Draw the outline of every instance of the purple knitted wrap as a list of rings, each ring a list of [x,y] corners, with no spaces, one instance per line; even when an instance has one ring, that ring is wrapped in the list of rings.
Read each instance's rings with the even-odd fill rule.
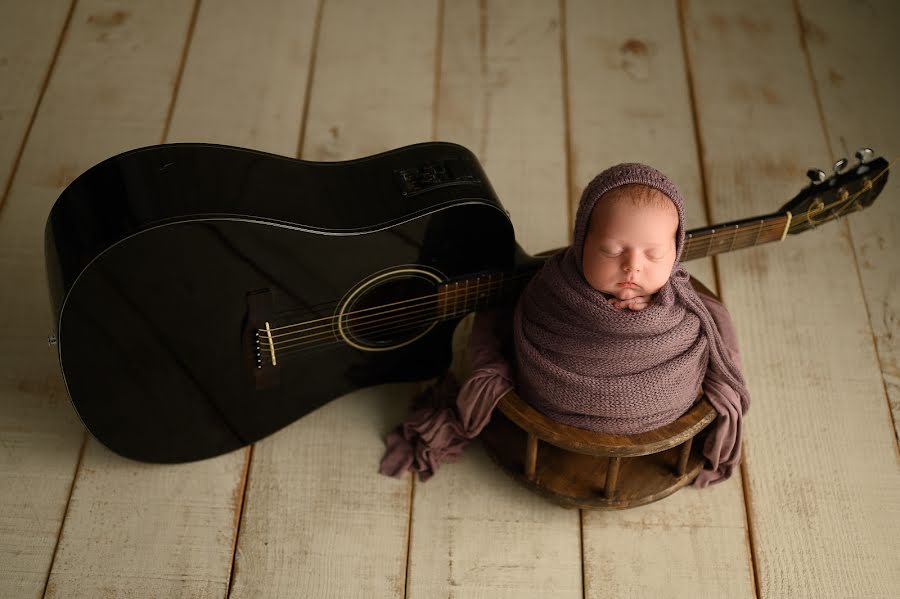
[[[743,413],[749,405],[749,396],[739,368],[730,358],[712,316],[690,284],[690,276],[680,263],[685,235],[683,198],[670,180],[654,168],[634,162],[612,166],[594,178],[584,190],[578,207],[572,245],[550,257],[525,288],[514,312],[513,330],[517,365],[517,389],[520,396],[549,417],[575,427],[616,434],[632,434],[652,430],[671,422],[687,411],[695,401],[708,367],[739,394]],[[656,188],[672,200],[680,216],[676,237],[676,258],[670,278],[642,311],[617,309],[608,304],[603,294],[588,283],[581,270],[581,254],[593,206],[607,191],[632,182]]]

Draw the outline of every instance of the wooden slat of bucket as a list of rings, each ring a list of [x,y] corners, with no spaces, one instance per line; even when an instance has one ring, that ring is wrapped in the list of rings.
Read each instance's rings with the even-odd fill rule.
[[[534,479],[535,473],[538,450],[538,438],[533,433],[529,433],[525,459],[525,474],[528,479]]]
[[[679,451],[679,454],[676,472],[680,476],[684,474],[686,470],[688,460],[693,442],[693,437],[684,442]]]
[[[622,458],[618,456],[609,457],[609,464],[604,489],[605,496],[610,499],[615,498],[616,492],[616,485],[618,480],[618,476]]]
[[[900,484],[894,450],[894,432],[887,414],[883,386],[854,254],[843,222],[787,239],[780,246],[750,249],[721,256],[721,290],[740,331],[746,375],[753,398],[745,430],[744,454],[760,597],[892,596],[898,587],[898,571],[883,564],[895,562],[900,546]],[[826,165],[830,157],[801,39],[796,9],[792,2],[757,3],[752,6],[708,1],[687,4],[686,27],[713,218],[725,220],[771,208],[772,198],[790,197],[807,183],[803,175],[810,165]],[[843,10],[873,14],[871,6],[845,4]],[[841,24],[835,26],[833,35],[847,35]],[[857,40],[865,47],[870,31]]]
[[[567,242],[563,100],[561,93],[559,18],[556,3],[464,0],[444,3],[441,68],[438,84],[436,138],[461,143],[477,153],[505,207],[510,211],[519,242],[532,253]],[[564,510],[527,491],[504,474],[485,455],[480,442],[469,444],[459,462],[444,465],[432,479],[416,484],[413,504],[408,596],[582,597],[579,521],[577,512]]]
[[[687,228],[707,225],[688,82],[676,3],[567,0],[567,43],[572,171],[570,199],[575,207],[585,184],[604,168],[620,162],[636,161],[650,164],[670,176],[686,199]],[[656,503],[621,511],[584,512],[585,596],[655,596],[682,597],[705,596],[754,597],[750,550],[747,542],[740,474],[725,484],[703,490],[683,489]],[[716,291],[710,259],[685,263],[688,269]],[[635,576],[634,564],[642,564],[641,575]],[[697,575],[704,572],[716,572],[715,576]],[[730,309],[730,296],[723,299]]]

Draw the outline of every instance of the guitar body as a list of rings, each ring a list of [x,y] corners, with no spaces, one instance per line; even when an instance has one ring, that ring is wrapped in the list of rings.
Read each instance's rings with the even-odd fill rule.
[[[83,174],[66,189],[50,212],[45,237],[50,294],[57,321],[57,350],[67,390],[82,421],[99,441],[125,457],[152,462],[183,462],[214,456],[259,440],[335,398],[360,387],[389,382],[427,379],[444,372],[450,363],[452,333],[461,316],[434,300],[438,286],[480,271],[509,271],[517,259],[513,228],[474,155],[457,144],[427,142],[358,160],[328,163],[301,161],[249,150],[205,144],[174,144],[143,148],[108,159]]]

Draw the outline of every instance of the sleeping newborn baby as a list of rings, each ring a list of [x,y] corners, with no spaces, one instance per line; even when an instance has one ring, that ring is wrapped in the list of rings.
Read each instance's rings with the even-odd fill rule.
[[[678,213],[673,202],[661,192],[651,187],[638,184],[628,184],[615,188],[605,194],[602,202],[598,202],[592,210],[582,253],[582,270],[585,278],[592,287],[602,292],[613,307],[638,311],[646,308],[653,294],[660,290],[671,274],[676,255],[676,237],[679,221]]]
[[[741,374],[733,328],[724,307],[710,298],[702,299],[690,284],[690,276],[680,263],[685,237],[684,199],[670,179],[650,166],[634,163],[615,165],[596,176],[583,191],[577,212],[572,245],[548,258],[524,290],[514,310],[515,386],[519,396],[545,415],[565,424],[594,431],[627,435],[651,431],[674,421],[696,402],[701,385],[719,415],[714,431],[706,439],[704,451],[712,466],[700,473],[697,487],[729,477],[740,458],[741,418],[749,406],[749,396]],[[723,339],[720,324],[730,339]]]
[[[677,419],[695,403],[701,386],[719,415],[703,446],[708,463],[693,484],[699,488],[728,478],[740,459],[743,414],[748,410],[749,398],[740,370],[734,331],[725,307],[711,298],[700,299],[680,261],[685,238],[683,198],[670,180],[652,166],[628,162],[614,166],[597,175],[584,190],[577,211],[572,245],[550,256],[530,280],[513,308],[504,307],[476,314],[468,346],[471,373],[461,386],[450,375],[418,400],[411,416],[388,437],[381,472],[397,476],[408,469],[419,471],[423,481],[433,474],[441,462],[455,460],[464,445],[486,425],[499,398],[511,389],[541,413],[564,424],[593,431],[628,435],[653,430]]]

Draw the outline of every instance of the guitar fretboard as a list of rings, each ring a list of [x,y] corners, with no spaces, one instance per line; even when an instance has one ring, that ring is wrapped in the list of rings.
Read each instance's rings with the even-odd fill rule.
[[[714,226],[690,230],[685,235],[685,245],[681,258],[682,262],[771,242],[782,240],[787,233],[791,220],[791,214],[787,213],[723,223]]]
[[[500,303],[513,292],[521,290],[530,278],[524,273],[513,274],[511,273],[495,272],[482,274],[462,280],[445,283],[439,287],[438,294],[439,318],[448,319],[464,315],[482,308],[486,308]]]

